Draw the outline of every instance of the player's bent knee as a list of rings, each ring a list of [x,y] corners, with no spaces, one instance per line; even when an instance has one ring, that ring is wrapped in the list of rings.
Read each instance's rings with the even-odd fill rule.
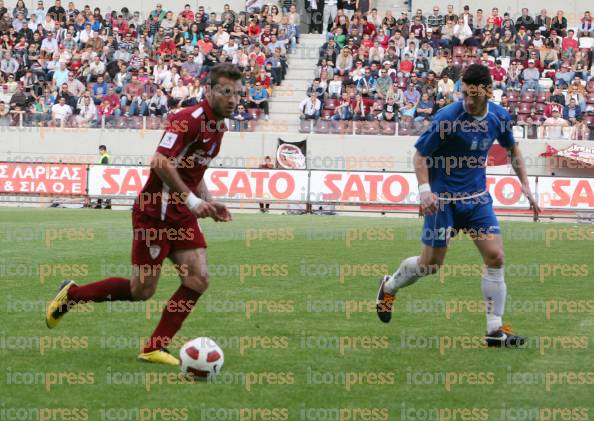
[[[182,280],[183,285],[187,287],[200,293],[204,293],[207,289],[209,284],[208,279],[208,274],[201,274],[199,275],[191,275],[184,277],[183,282]]]
[[[141,284],[137,284],[131,288],[132,298],[137,301],[145,301],[151,298],[154,294],[156,290],[156,286],[149,286]]]
[[[504,254],[503,250],[498,250],[490,253],[485,256],[485,263],[487,267],[499,268],[503,266],[504,264]]]

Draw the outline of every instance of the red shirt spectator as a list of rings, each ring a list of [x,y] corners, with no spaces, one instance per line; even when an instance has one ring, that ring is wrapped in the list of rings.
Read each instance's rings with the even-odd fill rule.
[[[363,34],[368,34],[370,37],[375,36],[376,30],[375,26],[373,23],[369,22],[365,23],[364,21],[363,28]]]
[[[266,58],[265,53],[261,52],[258,46],[255,46],[254,51],[252,51],[249,55],[249,59],[255,59],[256,63],[261,66],[264,65]]]
[[[129,26],[127,21],[123,19],[120,14],[117,19],[112,22],[112,24],[114,28],[118,28],[119,33],[123,35],[127,33],[129,29]]]
[[[570,30],[567,37],[563,38],[562,45],[562,49],[564,50],[568,50],[566,49],[571,48],[575,50],[578,49],[578,41],[572,37],[574,32]]]
[[[548,118],[552,117],[553,112],[558,111],[561,115],[564,107],[560,104],[556,103],[550,103],[548,104],[547,104],[544,110],[543,114]]]
[[[176,45],[174,41],[168,36],[166,36],[159,46],[159,53],[162,55],[174,55],[176,52]]]
[[[120,99],[118,95],[113,92],[112,88],[111,87],[109,91],[110,93],[108,95],[104,96],[103,100],[105,104],[105,101],[109,102],[110,106],[111,109],[115,110],[120,104]]]
[[[414,68],[414,63],[407,57],[405,57],[400,63],[400,71],[406,73],[411,73]]]
[[[180,14],[182,17],[191,22],[195,21],[194,20],[194,13],[191,9],[189,5],[186,5],[184,9]]]
[[[197,44],[200,49],[202,53],[206,55],[210,53],[214,47],[214,44],[210,40],[210,36],[208,35],[204,35],[204,38],[198,41]]]
[[[261,29],[255,22],[251,22],[248,28],[248,36],[253,37],[257,36],[261,33]]]
[[[100,104],[97,111],[98,111],[98,116],[101,117],[108,117],[112,116],[115,110],[114,109],[108,101],[104,101],[104,102]]]
[[[269,44],[271,41],[271,36],[270,32],[266,31],[261,33],[259,39],[260,39],[260,43],[265,46]]]
[[[262,71],[258,76],[256,79],[256,82],[260,82],[263,88],[269,89],[271,85],[271,79],[265,71]]]
[[[506,72],[504,68],[499,65],[497,65],[491,69],[491,73],[493,80],[499,82],[503,81],[506,75]]]

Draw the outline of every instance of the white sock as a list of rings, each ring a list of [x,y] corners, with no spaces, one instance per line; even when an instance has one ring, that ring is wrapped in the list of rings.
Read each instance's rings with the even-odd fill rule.
[[[504,313],[507,290],[504,278],[504,267],[499,268],[485,268],[482,277],[481,286],[486,306],[487,333],[491,333],[502,326],[502,317]]]
[[[386,283],[384,289],[386,293],[395,294],[398,289],[408,286],[416,282],[420,278],[426,275],[418,264],[419,256],[414,256],[403,260],[399,268]]]

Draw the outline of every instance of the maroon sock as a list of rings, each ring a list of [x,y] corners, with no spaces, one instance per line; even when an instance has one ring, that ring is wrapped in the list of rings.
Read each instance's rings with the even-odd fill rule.
[[[191,312],[196,302],[202,294],[182,285],[178,289],[168,301],[163,311],[161,319],[148,342],[145,346],[143,352],[150,352],[168,346],[172,338],[181,327],[185,319]]]
[[[107,301],[123,301],[132,300],[130,280],[123,278],[113,277],[89,284],[78,286],[72,286],[68,291],[68,299],[75,302],[86,301],[100,302]]]

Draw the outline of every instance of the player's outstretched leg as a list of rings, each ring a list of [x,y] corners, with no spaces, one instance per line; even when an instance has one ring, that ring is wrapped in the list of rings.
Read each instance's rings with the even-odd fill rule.
[[[59,323],[61,319],[73,306],[82,301],[89,301],[98,302],[122,300],[132,300],[130,285],[130,280],[123,278],[108,278],[101,281],[81,286],[77,285],[74,281],[68,280],[63,281],[59,288],[58,293],[48,305],[46,309],[46,324],[48,328],[52,329]]]
[[[507,293],[507,288],[504,277],[504,257],[502,240],[500,235],[492,234],[475,238],[474,241],[482,256],[486,266],[483,273],[481,281],[481,285],[486,307],[486,331],[485,342],[488,347],[520,347],[524,345],[527,339],[526,337],[513,334],[512,330],[510,325],[504,325],[502,319],[504,312]]]
[[[168,301],[164,309],[159,323],[137,359],[144,361],[176,365],[180,363],[178,359],[168,353],[167,347],[193,309],[197,301],[206,290],[208,286],[206,248],[186,249],[176,250],[171,254],[171,258],[179,270],[182,284]]]
[[[376,300],[376,311],[379,318],[382,322],[386,323],[390,322],[392,315],[393,303],[396,297],[396,294],[399,289],[413,284],[422,277],[436,272],[443,262],[447,249],[446,247],[436,248],[424,245],[421,256],[415,256],[405,259],[400,265],[397,271],[391,276],[386,275],[380,282]]]

